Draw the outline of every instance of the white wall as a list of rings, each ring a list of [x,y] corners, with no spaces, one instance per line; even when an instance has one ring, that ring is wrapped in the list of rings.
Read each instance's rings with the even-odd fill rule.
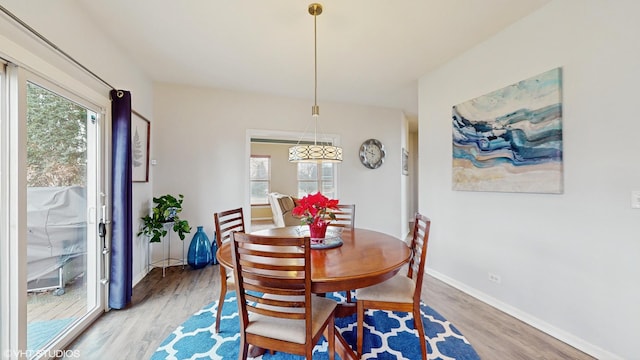
[[[431,216],[433,222],[428,266],[429,272],[601,359],[640,359],[636,338],[640,331],[640,288],[638,284],[640,253],[640,210],[630,208],[630,191],[640,189],[637,136],[640,126],[634,110],[638,95],[640,52],[638,45],[640,2],[632,0],[556,0],[421,79],[419,104],[420,172],[420,210]],[[454,105],[556,67],[563,67],[564,195],[451,191],[452,146],[451,109]],[[489,271],[502,277],[501,285],[488,281]]]
[[[97,29],[90,19],[79,10],[75,1],[68,0],[52,1],[39,1],[3,0],[2,5],[54,43],[60,48],[114,87],[132,91],[132,108],[151,120],[153,96],[151,82],[113,42]],[[51,74],[53,69],[56,74],[62,73],[74,81],[81,81],[84,85],[102,96],[100,104],[109,109],[109,88],[66,60],[62,56],[28,35],[4,16],[0,16],[0,51],[13,60],[27,65],[38,73]],[[134,256],[133,261],[134,283],[140,280],[146,273],[146,240],[134,238]],[[148,204],[151,200],[151,183],[134,183],[133,188],[134,213],[141,214],[148,211]],[[139,216],[134,216],[134,230],[138,228]],[[70,34],[82,34],[82,36],[70,36]],[[110,124],[105,127],[110,132]]]
[[[213,233],[213,213],[242,205],[249,215],[247,179],[249,148],[246,137],[248,129],[304,132],[311,118],[311,99],[295,99],[231,91],[163,84],[154,87],[154,122],[152,126],[152,159],[157,159],[158,165],[154,167],[154,194],[181,193],[185,195],[183,216],[194,226],[203,225],[210,238]],[[344,203],[355,203],[357,207],[357,226],[378,230],[398,237],[402,236],[400,221],[401,205],[399,185],[402,117],[400,110],[352,105],[321,103],[321,128],[324,133],[338,134],[344,151],[344,161],[338,166],[339,200]],[[378,138],[386,145],[387,159],[383,166],[376,170],[367,169],[359,163],[358,151],[361,143],[368,138]]]

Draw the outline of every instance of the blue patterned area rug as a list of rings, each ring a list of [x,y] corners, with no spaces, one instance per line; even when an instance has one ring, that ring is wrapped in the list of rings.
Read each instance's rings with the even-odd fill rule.
[[[220,328],[220,333],[216,334],[214,329],[217,301],[206,306],[187,320],[163,341],[151,358],[153,360],[168,359],[181,360],[227,359],[234,360],[238,359],[239,337],[239,322],[235,292],[229,292],[225,298]],[[388,359],[421,360],[420,348],[417,331],[413,330],[413,320],[410,313],[366,310],[365,319],[363,359]],[[429,359],[438,360],[476,360],[480,359],[476,352],[462,334],[449,322],[431,308],[422,303],[421,307]],[[342,335],[355,351],[356,341],[356,314],[347,317],[336,319],[336,326]],[[286,360],[301,359],[305,357],[277,352],[273,355],[267,354],[254,359],[271,360]],[[328,343],[324,339],[314,347],[314,359],[328,359]],[[345,301],[344,296],[338,293],[328,296],[339,301]]]

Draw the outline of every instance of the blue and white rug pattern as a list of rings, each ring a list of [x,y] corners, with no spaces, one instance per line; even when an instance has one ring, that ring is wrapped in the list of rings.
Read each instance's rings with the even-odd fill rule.
[[[235,292],[229,292],[225,298],[219,334],[215,334],[215,316],[217,309],[217,301],[211,303],[193,315],[164,340],[152,356],[150,360],[172,360],[237,359],[239,344],[239,324]],[[375,310],[367,310],[365,315],[364,346],[362,359],[387,359],[422,360],[418,337],[413,325],[413,318],[410,313],[394,312]],[[465,338],[452,324],[431,308],[422,303],[421,307],[429,360],[478,360],[479,356]],[[336,318],[336,327],[355,352],[356,336],[356,314],[343,318]],[[273,355],[267,354],[256,358],[264,360],[283,360],[304,359],[300,356],[277,352]],[[327,349],[329,343],[324,339],[314,347],[314,359],[328,359]],[[328,295],[338,301],[345,301],[344,296],[339,293]]]

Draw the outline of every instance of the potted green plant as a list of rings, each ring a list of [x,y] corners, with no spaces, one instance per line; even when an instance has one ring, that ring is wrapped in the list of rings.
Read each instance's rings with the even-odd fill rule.
[[[190,233],[191,227],[187,220],[180,219],[178,214],[182,211],[182,204],[184,196],[180,193],[177,198],[169,194],[152,198],[155,205],[152,210],[152,213],[141,218],[142,222],[141,229],[136,236],[144,235],[148,236],[151,242],[160,242],[166,235],[168,231],[165,225],[169,223],[173,223],[172,230],[177,233],[181,240],[184,240],[186,233]]]

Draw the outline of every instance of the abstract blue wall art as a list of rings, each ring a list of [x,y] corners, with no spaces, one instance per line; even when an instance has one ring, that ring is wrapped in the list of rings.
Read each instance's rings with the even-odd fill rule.
[[[453,190],[472,191],[519,192],[540,193],[563,193],[562,119],[561,68],[557,68],[455,106],[452,111],[453,125],[453,167],[452,176]]]

